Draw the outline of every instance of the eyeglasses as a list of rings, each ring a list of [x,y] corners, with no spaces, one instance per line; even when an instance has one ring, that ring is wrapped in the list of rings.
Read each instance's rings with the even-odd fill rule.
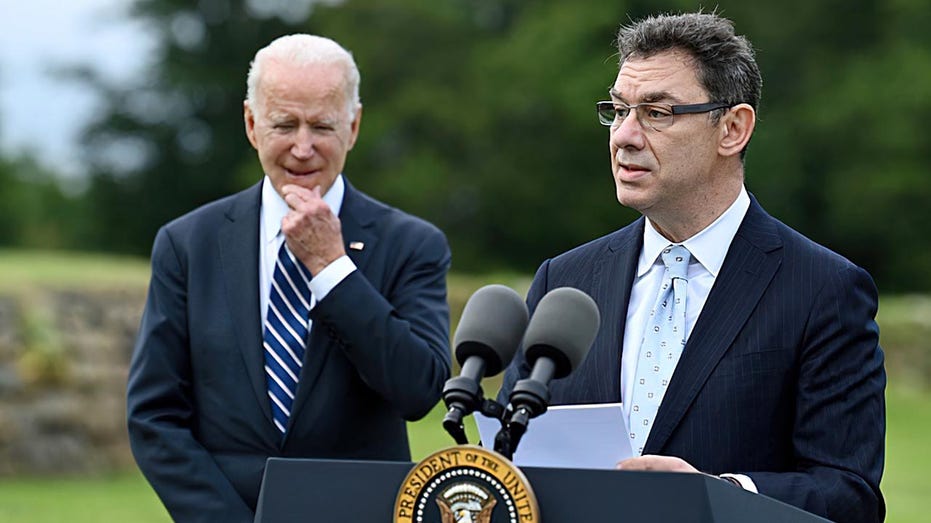
[[[626,119],[632,110],[636,111],[637,118],[642,126],[657,131],[670,127],[674,122],[675,115],[704,113],[724,108],[728,108],[732,105],[724,102],[712,102],[695,104],[673,105],[662,103],[645,103],[629,105],[620,102],[606,101],[599,101],[596,106],[599,122],[603,125],[611,127],[618,126]]]

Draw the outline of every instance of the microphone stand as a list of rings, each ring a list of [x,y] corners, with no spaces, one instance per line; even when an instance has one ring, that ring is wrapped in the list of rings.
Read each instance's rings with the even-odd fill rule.
[[[502,427],[495,439],[495,450],[511,461],[522,437],[526,432],[530,420],[546,412],[549,399],[548,384],[555,373],[555,364],[550,358],[540,358],[534,365],[530,377],[517,382],[510,396],[510,404],[513,410],[508,411],[509,415],[506,424],[502,416],[501,422]]]
[[[464,429],[463,418],[476,411],[499,421],[501,428],[495,437],[494,450],[511,461],[522,437],[526,432],[530,420],[546,412],[549,399],[548,385],[556,372],[556,364],[551,358],[539,358],[535,363],[529,377],[518,381],[511,393],[509,402],[513,410],[507,410],[496,401],[485,399],[479,381],[471,376],[483,376],[486,363],[479,358],[470,358],[464,363],[460,376],[447,380],[443,392],[443,398],[448,410],[443,420],[443,427],[458,445],[468,444],[468,439]]]
[[[442,422],[444,428],[457,444],[468,444],[468,439],[465,433],[463,422],[463,417],[475,411],[481,404],[483,395],[481,388],[476,381],[460,376],[447,381],[443,393],[443,398],[448,410]]]
[[[444,388],[443,395],[444,401],[449,409],[443,420],[443,427],[457,444],[469,444],[468,439],[464,429],[463,418],[477,410],[487,417],[499,420],[503,431],[504,423],[504,407],[496,401],[484,398],[482,389],[476,381],[462,376],[455,378],[448,380]]]
[[[463,418],[477,410],[488,417],[496,419],[503,424],[504,407],[495,401],[485,399],[479,381],[470,376],[483,376],[485,369],[485,362],[479,358],[469,358],[463,365],[460,375],[447,381],[444,387],[443,394],[444,402],[449,410],[443,420],[443,427],[456,443],[464,445],[469,443],[464,429]]]

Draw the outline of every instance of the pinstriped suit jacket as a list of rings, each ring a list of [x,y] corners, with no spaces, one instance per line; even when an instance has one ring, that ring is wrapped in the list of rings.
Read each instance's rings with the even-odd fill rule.
[[[879,486],[884,460],[885,415],[884,390],[886,380],[876,322],[877,290],[867,272],[796,232],[767,214],[753,197],[751,206],[731,245],[722,268],[687,343],[654,423],[643,453],[678,456],[707,473],[743,473],[752,478],[761,493],[833,520],[845,522],[875,522],[884,519],[885,509]],[[624,228],[542,263],[527,295],[531,311],[547,291],[562,286],[576,287],[595,298],[601,313],[601,326],[587,358],[572,375],[551,383],[551,404],[618,402],[621,397],[620,382],[622,345],[628,303],[642,242],[644,218]],[[508,369],[499,399],[505,400],[516,381],[530,374],[526,362],[520,353]]]

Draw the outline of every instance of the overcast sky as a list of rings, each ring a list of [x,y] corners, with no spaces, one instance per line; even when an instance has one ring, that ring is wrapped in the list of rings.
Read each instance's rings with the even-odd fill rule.
[[[76,141],[81,125],[95,109],[95,98],[91,92],[75,84],[57,79],[52,72],[53,68],[76,63],[88,63],[111,79],[117,80],[130,78],[146,67],[151,41],[142,26],[129,23],[123,11],[130,2],[123,0],[0,0],[0,125],[0,145],[5,153],[27,149],[34,151],[45,165],[63,176],[81,173]]]

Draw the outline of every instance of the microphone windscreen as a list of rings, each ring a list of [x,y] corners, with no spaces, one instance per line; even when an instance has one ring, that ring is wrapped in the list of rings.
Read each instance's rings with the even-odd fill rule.
[[[527,326],[529,314],[525,302],[515,291],[503,285],[494,284],[479,288],[467,301],[454,336],[454,343],[456,359],[461,366],[471,356],[480,356],[486,363],[485,376],[492,376],[500,372],[509,364],[517,350]]]
[[[578,289],[567,287],[561,287],[548,292],[539,302],[531,319],[524,338],[524,348],[526,359],[531,366],[540,356],[552,359],[556,365],[554,378],[561,378],[566,376],[584,360],[598,331],[600,320],[600,316],[597,305],[591,297]]]

